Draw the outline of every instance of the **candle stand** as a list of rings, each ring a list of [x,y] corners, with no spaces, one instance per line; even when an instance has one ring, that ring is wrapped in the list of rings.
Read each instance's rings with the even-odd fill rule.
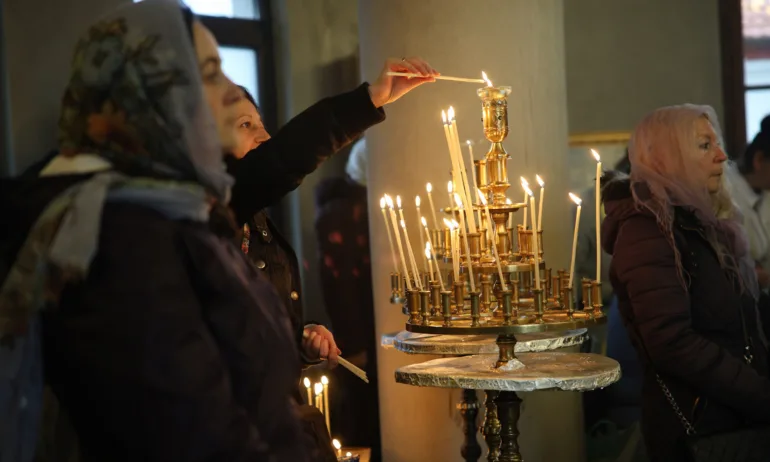
[[[445,208],[444,212],[462,224],[465,216],[472,221],[475,209],[484,212],[477,233],[471,228],[457,237],[449,230],[430,230],[436,255],[445,265],[444,287],[438,287],[434,274],[391,275],[392,303],[403,306],[402,311],[407,317],[405,331],[389,341],[395,348],[408,353],[424,353],[422,344],[428,344],[433,354],[459,355],[404,367],[396,370],[396,382],[417,386],[459,388],[464,391],[460,410],[464,418],[465,441],[461,452],[465,461],[476,461],[482,454],[476,438],[476,417],[480,409],[475,390],[485,390],[485,422],[482,429],[488,448],[487,461],[521,461],[517,424],[520,413],[519,391],[554,390],[586,391],[608,386],[620,378],[618,362],[599,355],[555,352],[559,340],[543,350],[522,350],[519,346],[531,341],[528,336],[539,336],[543,339],[585,339],[585,328],[607,322],[601,304],[601,281],[584,280],[573,289],[568,271],[551,269],[546,263],[541,223],[530,227],[509,225],[516,211],[528,207],[526,202],[516,203],[507,198],[509,184],[507,162],[510,157],[502,145],[508,134],[508,98],[511,87],[494,87],[490,85],[476,92],[481,100],[484,136],[492,144],[483,159],[474,161],[475,186],[485,200],[480,204]],[[405,277],[426,278],[431,292],[403,291]],[[482,346],[469,347],[469,336],[483,337]],[[583,291],[583,306],[575,306],[575,289]],[[441,353],[441,337],[445,346],[456,345]]]

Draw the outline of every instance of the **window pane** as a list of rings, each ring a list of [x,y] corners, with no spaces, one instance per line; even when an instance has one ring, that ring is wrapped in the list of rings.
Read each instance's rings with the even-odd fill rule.
[[[254,49],[221,46],[219,50],[222,61],[222,67],[224,72],[233,82],[246,88],[259,105],[258,58],[257,53]]]
[[[766,85],[770,84],[770,59],[746,59],[744,62],[744,77],[746,86]]]
[[[751,140],[759,131],[761,122],[764,117],[770,114],[770,90],[751,90],[746,92],[746,120],[747,140]]]
[[[233,18],[254,19],[260,19],[260,14],[258,0],[184,0],[184,2],[195,14],[203,16],[220,16]],[[135,3],[142,0],[134,0]]]

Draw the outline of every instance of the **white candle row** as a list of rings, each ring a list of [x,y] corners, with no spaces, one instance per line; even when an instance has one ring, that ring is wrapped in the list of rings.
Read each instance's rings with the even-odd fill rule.
[[[321,382],[315,383],[311,390],[311,383],[310,379],[306,377],[303,379],[303,383],[306,388],[308,405],[316,407],[324,416],[327,429],[330,430],[329,394],[329,379],[325,376],[321,376]],[[312,399],[314,395],[316,399]]]

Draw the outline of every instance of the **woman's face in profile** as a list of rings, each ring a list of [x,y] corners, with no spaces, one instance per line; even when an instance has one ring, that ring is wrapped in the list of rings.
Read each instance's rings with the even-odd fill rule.
[[[728,159],[719,141],[719,139],[710,121],[705,117],[699,117],[695,124],[698,160],[698,165],[702,174],[701,177],[705,183],[709,193],[714,194],[718,192],[721,188],[724,162]]]
[[[233,152],[237,144],[237,138],[233,126],[237,117],[236,106],[243,98],[241,90],[223,73],[221,66],[221,60],[218,53],[218,44],[210,31],[197,20],[193,24],[193,31],[196,53],[203,84],[205,98],[216,123],[219,138],[223,153]]]
[[[250,151],[271,138],[265,127],[262,120],[261,115],[257,109],[248,99],[244,97],[236,105],[237,118],[234,124],[236,135],[236,147],[232,152],[235,157],[239,159],[243,157]]]

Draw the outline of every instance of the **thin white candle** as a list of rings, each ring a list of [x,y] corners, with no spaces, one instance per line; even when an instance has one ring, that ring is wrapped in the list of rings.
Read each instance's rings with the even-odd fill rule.
[[[336,454],[337,458],[341,458],[342,456],[341,448],[342,446],[339,440],[335,439],[333,439],[332,443],[336,451]]]
[[[544,182],[539,175],[536,175],[536,179],[540,187],[540,194],[538,208],[538,217],[537,226],[538,230],[542,229],[543,204],[544,202]]]
[[[306,387],[307,395],[307,403],[309,406],[313,406],[311,387],[311,381],[306,376],[303,380],[304,386]]]
[[[439,76],[431,76],[437,80],[443,80],[460,82],[473,83],[484,83],[484,80],[480,79],[468,78],[449,76],[437,75]],[[391,76],[395,76],[411,78],[423,78],[427,77],[421,74],[401,72],[388,71],[387,75]]]
[[[456,261],[456,266],[455,273],[459,280],[460,267],[461,261],[460,238],[460,225],[457,221],[453,219],[452,221],[453,231],[452,235],[454,250],[454,261]]]
[[[415,197],[415,202],[417,214],[418,222],[421,217],[420,209],[421,201],[419,195]],[[430,273],[430,265],[427,258],[426,258],[423,253],[422,257],[424,258],[425,270],[426,273]],[[425,242],[423,236],[423,234],[418,231],[419,239],[420,237],[421,248],[425,248]]]
[[[418,288],[422,290],[423,288],[421,279],[419,275],[419,272],[413,252],[408,233],[405,222],[402,218],[400,222],[405,238],[405,242],[410,260],[415,276],[415,282]]]
[[[477,233],[477,228],[475,217],[473,211],[473,204],[470,186],[468,179],[467,172],[462,156],[459,138],[459,133],[456,121],[454,109],[450,106],[449,111],[449,120],[451,125],[450,134],[452,135],[456,158],[460,171],[461,180],[463,187],[462,194],[464,195],[463,200],[470,233]]]
[[[455,199],[457,206],[461,208],[459,215],[460,219],[460,225],[461,231],[465,237],[464,241],[464,245],[466,253],[466,260],[469,278],[469,285],[470,283],[471,292],[475,292],[475,287],[471,256],[470,251],[469,241],[468,234],[464,221],[464,216],[462,208],[462,202],[460,198],[459,194],[455,194]]]
[[[327,431],[330,431],[330,423],[329,400],[328,392],[329,388],[329,379],[325,376],[321,376],[321,383],[323,386],[323,393],[325,422],[327,427]]]
[[[590,149],[597,163],[596,166],[595,191],[595,210],[596,244],[596,281],[601,281],[601,202],[601,188],[600,184],[602,173],[602,164],[599,154],[595,149]]]
[[[494,236],[491,240],[491,245],[496,262],[502,290],[505,291],[507,290],[507,286],[505,282],[505,278],[501,266],[501,262],[497,248],[496,241],[496,236],[492,235]],[[489,210],[487,202],[480,190],[477,189],[477,193],[481,202],[483,205],[487,215],[487,219],[489,224],[490,232],[496,233],[496,228],[495,224],[492,220],[491,214]]]
[[[452,168],[451,169],[451,176],[455,191],[462,188],[461,184],[462,180],[460,174],[460,168],[455,151],[454,137],[451,133],[451,125],[447,118],[446,112],[442,110],[442,120],[444,124],[444,130]],[[453,203],[451,191],[450,192],[450,207],[452,207]]]
[[[430,243],[430,241],[428,241],[423,252],[428,262],[430,270],[432,273],[434,270],[434,265],[430,263],[432,262],[430,261],[434,261],[436,269],[436,274],[439,274],[437,262],[433,259],[432,254]]]
[[[439,230],[439,225],[436,214],[436,209],[432,197],[432,186],[431,182],[426,184],[426,189],[430,207],[433,221],[434,225],[434,229]]]
[[[424,228],[425,233],[427,238],[427,245],[431,249],[432,257],[435,267],[437,275],[442,291],[444,290],[443,279],[438,265],[438,261],[430,239],[431,239],[429,231],[427,224],[427,220],[423,217],[421,217],[421,222]]]
[[[400,232],[398,228],[398,225],[393,202],[390,196],[386,195],[386,201],[389,208],[391,221],[393,228],[394,233],[396,237],[397,245],[399,250],[400,260],[402,264],[403,274],[405,278],[407,287],[408,290],[412,290],[412,286],[410,280],[408,268],[404,254],[402,245],[400,237]]]
[[[528,197],[527,189],[529,184],[525,178],[524,177],[520,177],[522,186],[525,190],[523,203],[526,205],[528,202],[529,195]],[[526,230],[528,221],[527,223],[528,217],[527,212],[525,209],[523,212],[523,229]]]
[[[459,271],[457,263],[459,262],[456,255],[457,247],[455,240],[454,231],[454,224],[449,220],[445,218],[444,220],[445,224],[450,230],[450,253],[452,260],[452,267],[455,274],[456,279]]]
[[[469,152],[470,163],[470,167],[472,174],[472,185],[471,190],[476,192],[477,195],[476,200],[479,201],[482,194],[478,187],[476,178],[475,167],[475,161],[473,153],[472,143],[469,139],[466,142]],[[480,228],[482,220],[481,217],[482,213],[480,209],[476,212],[478,212],[478,222]]]
[[[386,198],[382,197],[380,200],[380,205],[383,217],[388,238],[394,270],[394,273],[398,273],[398,266],[397,259],[390,227],[387,216],[386,209]]]
[[[574,194],[570,192],[569,196],[571,199],[577,206],[576,216],[574,229],[572,249],[571,260],[569,274],[569,287],[572,288],[574,279],[574,272],[576,257],[576,249],[577,245],[579,228],[582,205],[582,201],[579,197]]]
[[[322,400],[323,386],[321,383],[315,383],[314,385],[315,397],[315,407],[321,411],[323,413],[324,413],[323,402]]]
[[[535,286],[536,289],[541,289],[540,278],[540,267],[538,238],[537,227],[533,225],[532,234],[532,246],[534,257],[534,264]],[[535,201],[534,194],[528,186],[524,186],[529,198],[531,219],[534,225],[536,222]]]

